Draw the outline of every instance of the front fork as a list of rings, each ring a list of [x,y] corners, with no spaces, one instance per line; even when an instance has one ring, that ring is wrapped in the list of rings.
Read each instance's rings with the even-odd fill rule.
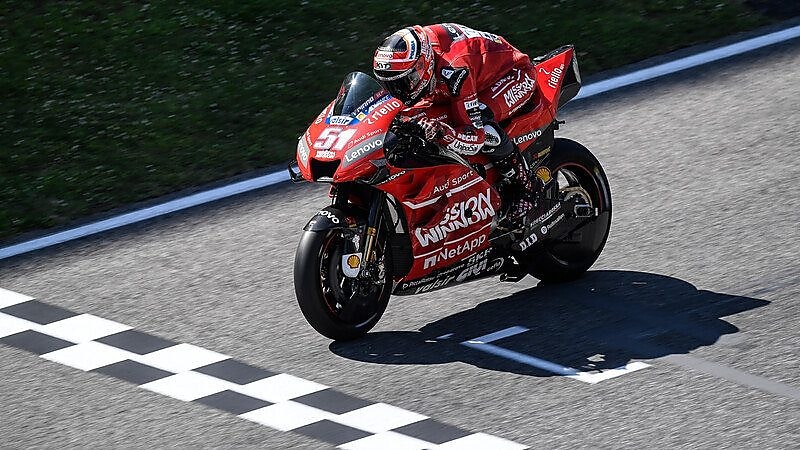
[[[374,248],[378,232],[381,228],[383,217],[383,209],[387,195],[382,191],[377,191],[370,206],[370,210],[362,239],[364,243],[364,259],[369,263],[374,263],[376,259]]]
[[[384,213],[383,209],[386,202],[386,193],[377,189],[372,197],[366,223],[364,225],[364,229],[358,239],[356,246],[355,251],[362,254],[362,259],[360,263],[359,279],[372,283],[379,279],[380,275],[376,250],[376,245],[379,245],[379,230],[383,228]],[[348,187],[340,185],[333,196],[333,205],[342,208],[348,203],[349,193]]]

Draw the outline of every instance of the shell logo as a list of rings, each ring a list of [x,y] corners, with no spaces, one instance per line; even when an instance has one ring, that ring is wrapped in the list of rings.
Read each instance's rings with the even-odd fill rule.
[[[536,176],[545,184],[549,183],[550,182],[552,178],[551,171],[546,167],[541,167],[536,170]]]
[[[360,265],[360,258],[358,255],[355,254],[351,255],[347,258],[347,265],[352,269],[357,269]]]

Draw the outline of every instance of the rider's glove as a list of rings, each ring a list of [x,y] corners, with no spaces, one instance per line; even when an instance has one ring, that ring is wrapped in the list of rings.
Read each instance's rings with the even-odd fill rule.
[[[437,143],[439,145],[445,147],[452,143],[456,137],[456,132],[451,126],[439,120],[423,117],[417,121],[424,133],[426,140]]]

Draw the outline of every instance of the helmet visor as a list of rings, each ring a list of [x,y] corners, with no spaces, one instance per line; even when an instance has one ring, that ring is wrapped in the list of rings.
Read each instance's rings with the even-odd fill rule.
[[[376,75],[379,77],[379,81],[393,97],[397,98],[405,103],[411,101],[417,93],[422,78],[419,70],[415,66],[406,74],[394,80],[392,75],[396,76],[397,73],[376,71]]]
[[[419,82],[420,77],[417,72],[413,71],[405,76],[395,80],[387,81],[383,81],[382,83],[389,93],[393,96],[405,102],[411,100],[412,95]]]

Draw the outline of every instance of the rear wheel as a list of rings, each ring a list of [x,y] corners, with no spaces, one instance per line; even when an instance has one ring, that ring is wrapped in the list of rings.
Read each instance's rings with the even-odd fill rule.
[[[348,253],[346,249],[357,231],[342,228],[319,231],[307,231],[303,234],[295,256],[294,273],[295,292],[301,311],[311,326],[322,335],[335,340],[350,340],[363,336],[376,324],[386,309],[391,292],[392,282],[390,248],[382,243],[376,244],[377,259],[373,276],[352,278],[345,276],[342,267],[342,255]]]
[[[553,241],[545,241],[541,245],[535,246],[523,254],[524,263],[531,275],[545,282],[558,282],[567,281],[577,278],[590,268],[600,255],[607,239],[610,230],[612,206],[611,201],[611,194],[607,178],[601,165],[591,152],[579,143],[568,139],[559,138],[555,140],[550,154],[543,165],[549,168],[558,185],[559,199],[571,199],[577,196],[598,212],[597,216],[587,222],[562,239]]]

